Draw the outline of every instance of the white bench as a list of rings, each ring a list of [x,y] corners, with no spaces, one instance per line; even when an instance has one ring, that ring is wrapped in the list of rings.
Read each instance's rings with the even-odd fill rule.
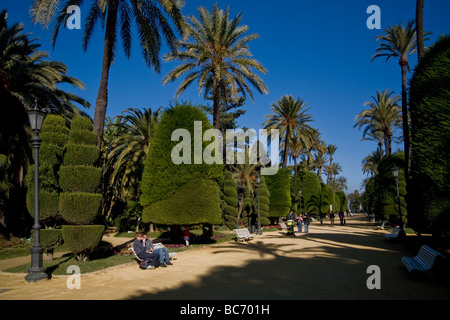
[[[286,230],[287,229],[287,225],[283,222],[282,223],[281,221],[280,226],[282,229],[282,230]]]
[[[255,234],[251,234],[247,228],[244,228],[240,229],[236,229],[232,230],[236,233],[237,239],[239,241],[241,241],[250,240],[254,238]]]
[[[404,230],[400,228],[394,228],[390,234],[384,234],[384,238],[388,240],[400,240],[406,235]]]
[[[175,252],[169,252],[169,259],[171,260],[175,260],[177,259],[176,255],[178,254]],[[161,243],[155,243],[154,242],[153,247],[155,250],[161,248],[165,246]]]
[[[405,266],[409,273],[414,277],[422,273],[426,273],[431,276],[431,272],[437,261],[437,260],[441,260],[445,258],[442,254],[438,252],[426,245],[422,245],[417,255],[418,256],[410,257],[405,256],[401,257],[401,261]]]
[[[385,228],[386,220],[384,220],[380,225],[376,226],[375,230],[376,229],[377,230],[382,229],[380,230],[385,230]]]

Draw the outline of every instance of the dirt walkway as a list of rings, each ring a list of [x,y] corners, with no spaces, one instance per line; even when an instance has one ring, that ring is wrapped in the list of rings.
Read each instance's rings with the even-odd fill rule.
[[[427,279],[411,280],[400,262],[401,255],[412,255],[403,245],[386,242],[381,235],[386,231],[378,231],[361,216],[348,220],[345,226],[336,225],[332,226],[326,221],[324,227],[314,223],[310,227],[310,233],[287,237],[284,232],[267,232],[253,240],[243,243],[231,242],[188,251],[180,253],[173,266],[151,270],[140,270],[135,263],[127,264],[92,273],[81,275],[81,289],[68,289],[67,284],[68,276],[55,276],[50,280],[32,284],[25,283],[24,278],[25,274],[13,274],[0,272],[0,299],[89,299],[153,299],[175,300],[216,299],[220,300],[301,299],[449,299],[450,289],[446,284],[431,281]],[[369,276],[366,269],[372,265],[379,266],[381,273],[381,289],[368,290],[366,282]]]

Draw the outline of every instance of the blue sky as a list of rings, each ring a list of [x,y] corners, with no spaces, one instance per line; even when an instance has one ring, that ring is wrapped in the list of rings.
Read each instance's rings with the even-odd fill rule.
[[[334,158],[343,168],[342,175],[348,179],[348,193],[359,188],[364,177],[361,167],[361,160],[377,148],[374,142],[361,141],[362,132],[353,128],[355,116],[364,108],[364,102],[371,100],[378,90],[390,89],[400,95],[401,79],[400,68],[395,60],[386,61],[382,58],[370,61],[379,44],[375,39],[384,29],[401,21],[405,23],[415,17],[415,0],[344,0],[338,1],[270,0],[185,0],[184,14],[195,14],[199,6],[210,8],[217,2],[222,9],[229,6],[232,18],[242,10],[243,18],[241,24],[249,25],[249,33],[259,33],[260,38],[250,43],[250,49],[255,58],[269,71],[262,77],[269,89],[269,94],[261,95],[254,90],[254,103],[249,98],[245,106],[247,113],[239,119],[239,125],[256,129],[262,128],[264,116],[271,113],[271,103],[289,93],[306,101],[314,118],[313,126],[318,128],[325,142],[335,144],[338,148]],[[86,86],[85,90],[64,89],[76,93],[89,101],[93,108],[87,112],[93,117],[100,77],[103,46],[103,30],[97,29],[86,52],[81,49],[82,30],[61,30],[54,49],[50,45],[50,36],[53,25],[47,30],[38,25],[33,25],[29,16],[29,10],[32,0],[9,1],[0,0],[1,7],[8,10],[10,24],[22,21],[25,25],[25,32],[34,34],[42,46],[41,50],[49,51],[51,59],[64,62],[69,67],[69,74],[82,80]],[[135,34],[130,61],[119,50],[110,73],[108,110],[106,115],[114,117],[127,108],[156,108],[169,105],[173,100],[179,81],[163,86],[161,80],[177,63],[163,63],[161,73],[157,74],[144,64]],[[425,0],[424,17],[425,30],[433,33],[425,45],[431,45],[440,34],[450,33],[450,0]],[[366,22],[371,15],[365,12],[370,5],[377,5],[381,11],[381,29],[367,29]],[[201,104],[206,102],[198,94],[198,88],[192,85],[179,99]],[[81,6],[81,17],[83,21],[87,14],[87,6]],[[410,58],[411,68],[416,65],[418,57],[414,54]]]

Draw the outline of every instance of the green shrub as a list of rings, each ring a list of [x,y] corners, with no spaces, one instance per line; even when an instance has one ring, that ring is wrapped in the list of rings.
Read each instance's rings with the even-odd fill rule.
[[[59,207],[61,214],[65,220],[70,224],[82,225],[83,224],[89,224],[93,222],[98,214],[101,206],[101,202],[102,198],[101,194],[90,193],[74,192],[69,192],[60,194]]]
[[[104,225],[92,225],[74,226],[64,225],[62,228],[62,235],[65,243],[71,252],[75,254],[79,262],[85,261],[88,256],[95,248],[100,243],[104,229]]]
[[[62,147],[67,143],[68,139],[68,129],[64,127],[63,128],[51,127],[53,128],[48,128],[44,130],[45,127],[43,125],[43,129],[40,135],[40,136],[42,140],[42,144],[50,143],[60,147]],[[55,131],[59,129],[61,131]]]
[[[92,121],[87,117],[81,117],[77,116],[72,119],[72,120],[70,128],[71,131],[91,131],[92,129]]]
[[[71,143],[66,144],[66,152],[64,156],[64,165],[68,166],[73,165],[92,165],[96,163],[99,157],[100,152],[96,145],[83,145]]]
[[[54,250],[57,247],[62,243],[63,239],[62,234],[62,230],[60,229],[44,229],[40,230],[40,243],[42,247],[48,251]]]
[[[270,208],[269,217],[285,217],[289,212],[291,205],[291,198],[290,189],[289,174],[287,170],[283,169],[279,169],[276,175],[266,176],[265,178],[270,194]]]
[[[188,105],[178,105],[170,109],[165,110],[156,128],[145,163],[141,186],[142,194],[140,200],[143,207],[143,221],[148,222],[178,225],[204,223],[216,224],[221,222],[220,196],[219,187],[223,182],[223,164],[193,164],[174,164],[171,157],[173,148],[181,142],[171,140],[172,134],[176,129],[187,129],[190,133],[192,141],[194,137],[194,121],[201,121],[203,132],[212,127],[206,115],[198,108]],[[203,147],[208,146],[212,142],[204,142]],[[195,185],[192,181],[197,181],[200,185]],[[191,144],[193,149],[193,140]]]
[[[62,166],[59,173],[60,177],[60,186],[64,192],[83,192],[92,193],[96,192],[99,186],[101,181],[101,177],[102,173],[101,168],[92,167],[88,166]]]
[[[178,189],[170,199],[158,201],[144,208],[143,213],[143,221],[151,221],[158,224],[177,225],[184,225],[208,223],[215,224],[220,224],[221,220],[220,195],[220,190],[218,186],[214,181],[203,179],[193,179]]]
[[[71,143],[82,144],[92,145],[96,145],[97,141],[97,134],[91,131],[75,130],[70,130],[69,137],[68,141]]]
[[[59,214],[59,210],[58,206],[59,200],[59,194],[55,192],[49,192],[43,189],[39,189],[39,213],[41,220],[43,220],[45,226],[45,220],[52,218],[56,218]],[[27,207],[30,214],[34,217],[34,187],[33,186],[26,196]]]

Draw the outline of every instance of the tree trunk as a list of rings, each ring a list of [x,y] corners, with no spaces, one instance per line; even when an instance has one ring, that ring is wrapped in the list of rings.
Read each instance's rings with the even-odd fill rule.
[[[213,125],[215,129],[219,129],[220,131],[220,98],[219,85],[218,81],[214,76],[213,85]]]
[[[423,57],[424,51],[424,27],[423,14],[424,0],[417,0],[416,5],[416,25],[417,41],[417,45],[418,61],[420,62],[421,58]]]
[[[410,143],[409,128],[408,117],[407,94],[407,66],[405,62],[401,62],[402,78],[402,112],[403,130],[404,142],[405,164],[405,177],[406,181],[408,181],[410,170]]]
[[[115,42],[116,33],[115,33],[117,21],[117,16],[118,4],[117,0],[109,1],[104,42],[104,46],[100,84],[96,101],[93,125],[93,131],[97,134],[98,138],[97,147],[100,148],[103,136],[104,122],[106,116],[106,112],[108,99],[108,87],[109,73],[113,58],[113,46]]]

